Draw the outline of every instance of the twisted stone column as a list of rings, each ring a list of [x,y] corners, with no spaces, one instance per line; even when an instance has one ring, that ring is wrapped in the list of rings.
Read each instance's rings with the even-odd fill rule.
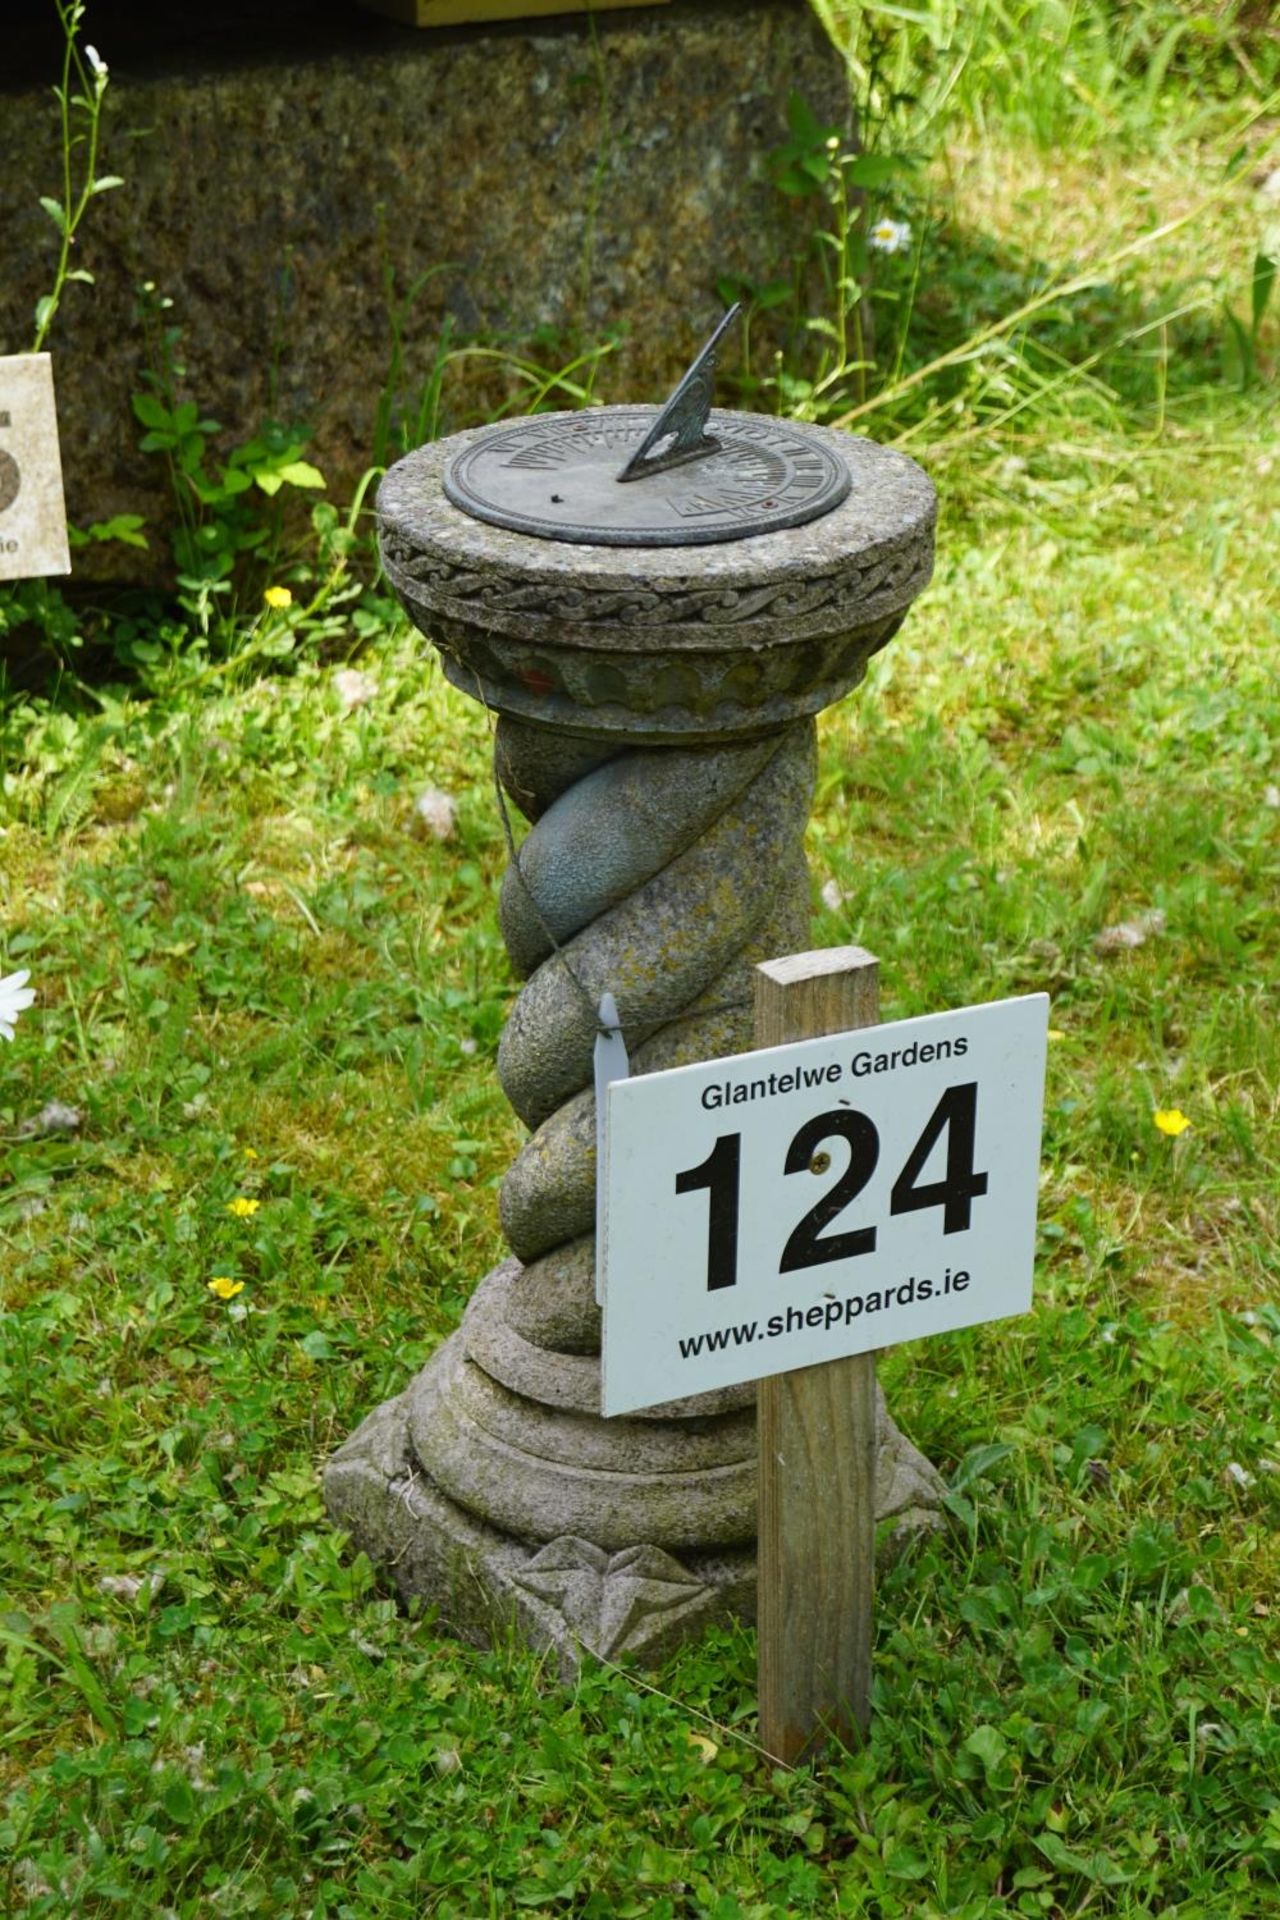
[[[730,1388],[607,1422],[600,1418],[600,1315],[594,1299],[595,1133],[592,1061],[599,996],[613,992],[636,1074],[749,1049],[753,965],[808,945],[809,889],[802,844],[816,770],[813,713],[861,677],[867,656],[889,638],[929,573],[933,493],[912,463],[862,442],[838,441],[863,470],[864,497],[810,526],[716,548],[661,550],[573,548],[483,526],[449,505],[437,488],[445,448],[424,448],[388,475],[380,499],[385,563],[403,602],[440,648],[448,675],[499,713],[495,759],[502,788],[532,825],[502,883],[503,940],[523,985],[500,1041],[498,1076],[531,1136],[503,1182],[499,1215],[512,1256],[479,1283],[462,1324],[403,1395],[371,1414],[326,1469],[328,1508],[406,1593],[427,1596],[457,1631],[484,1642],[512,1622],[570,1669],[582,1651],[657,1657],[710,1618],[753,1614],[755,1503],[754,1387]],[[911,1522],[938,1505],[941,1483],[881,1408],[879,1514]]]

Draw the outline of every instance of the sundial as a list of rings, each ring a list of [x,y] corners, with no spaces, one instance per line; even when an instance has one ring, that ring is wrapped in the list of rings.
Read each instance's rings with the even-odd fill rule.
[[[736,305],[725,315],[663,407],[612,406],[571,414],[531,416],[485,429],[446,463],[443,491],[456,507],[492,525],[549,540],[605,546],[664,547],[721,543],[798,526],[825,515],[846,497],[852,483],[847,465],[826,440],[800,426],[757,414],[711,409],[717,348],[741,309]]]
[[[408,1597],[425,1598],[465,1639],[502,1646],[514,1630],[569,1673],[591,1654],[655,1661],[708,1622],[750,1618],[755,1605],[758,1465],[754,1385],[742,1383],[604,1421],[596,1269],[595,1051],[605,994],[639,1077],[750,1050],[755,960],[804,950],[810,889],[802,845],[817,770],[814,716],[851,692],[930,578],[937,497],[926,475],[901,452],[831,428],[712,408],[713,361],[733,314],[722,319],[665,405],[632,404],[519,418],[422,444],[382,476],[377,507],[385,576],[450,683],[491,717],[497,787],[528,820],[503,882],[498,916],[520,990],[497,1051],[497,1079],[528,1136],[500,1185],[499,1220],[510,1254],[479,1283],[460,1325],[407,1388],[372,1412],[326,1469],[329,1512]],[[875,1516],[901,1526],[940,1503],[945,1488],[876,1403]],[[689,1185],[680,1201],[695,1263],[711,1232],[706,1200]],[[720,1177],[692,1146],[680,1166]],[[840,1562],[869,1567],[860,1548]]]

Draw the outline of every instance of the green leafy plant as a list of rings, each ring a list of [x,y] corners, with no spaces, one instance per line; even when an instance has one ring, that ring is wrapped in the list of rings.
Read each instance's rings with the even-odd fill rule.
[[[896,253],[911,238],[908,224],[874,216],[887,191],[908,181],[917,164],[913,155],[851,146],[838,129],[822,124],[807,101],[793,92],[787,106],[788,138],[768,155],[769,178],[783,195],[811,206],[810,249],[797,262],[793,278],[757,287],[723,278],[717,285],[723,299],[743,299],[748,315],[790,306],[797,342],[809,345],[784,358],[764,387],[774,389],[784,410],[808,418],[822,418],[852,402],[864,402],[877,367],[872,300],[897,300],[897,293],[870,270],[872,252]],[[750,327],[744,329],[743,360],[750,367]],[[814,302],[812,280],[815,267],[822,295]],[[887,362],[891,369],[899,356],[891,351]]]
[[[74,251],[90,203],[99,196],[124,184],[120,176],[97,172],[102,110],[109,77],[107,65],[92,46],[81,46],[81,31],[85,13],[84,0],[53,0],[63,35],[62,77],[53,89],[60,113],[62,176],[60,194],[41,197],[40,203],[59,234],[59,252],[51,288],[36,302],[33,353],[44,347],[68,284],[75,282],[93,285],[93,273],[73,263]]]
[[[5,692],[9,671],[4,655],[15,652],[19,635],[30,634],[58,661],[65,663],[83,644],[79,617],[59,587],[49,580],[37,578],[9,583],[0,588],[0,693]]]
[[[216,605],[232,605],[237,585],[252,598],[278,564],[282,525],[279,496],[287,489],[307,492],[324,489],[323,473],[303,456],[311,431],[269,422],[223,456],[216,447],[223,428],[185,394],[187,369],[180,357],[182,331],[171,317],[172,301],[149,282],[140,289],[138,310],[150,356],[142,390],[132,396],[133,413],[143,430],[139,448],[163,463],[175,518],[171,544],[183,601],[202,636],[208,637]]]
[[[324,487],[323,475],[302,456],[310,431],[269,423],[220,461],[212,452],[211,441],[221,430],[219,423],[202,415],[196,403],[178,399],[167,405],[156,393],[142,392],[133,397],[134,413],[145,430],[139,444],[143,452],[160,455],[166,464],[181,523],[172,543],[181,578],[194,583],[223,582],[230,578],[240,555],[259,553],[271,543],[275,529],[263,516],[255,493],[273,501],[285,486],[309,490]]]
[[[402,296],[398,290],[395,269],[383,237],[382,277],[391,344],[388,364],[376,405],[372,438],[371,465],[383,470],[394,458],[438,436],[444,383],[452,351],[453,318],[446,313],[426,375],[411,387],[406,377],[405,332],[417,299],[434,278],[451,269],[440,264],[416,276]]]
[[[69,528],[70,545],[75,548],[116,543],[144,550],[150,546],[145,531],[145,519],[139,514],[123,513],[113,516],[108,521],[92,523],[87,529]]]

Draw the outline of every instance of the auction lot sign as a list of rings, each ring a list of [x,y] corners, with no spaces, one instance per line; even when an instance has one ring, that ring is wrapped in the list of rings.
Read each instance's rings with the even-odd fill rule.
[[[1048,1011],[1048,996],[1033,995],[838,1034],[611,1083],[608,1089],[601,1259],[604,1292],[603,1413],[613,1415],[1026,1311],[1031,1297]]]
[[[51,363],[49,354],[28,354],[0,357],[0,582],[70,572],[70,566]]]

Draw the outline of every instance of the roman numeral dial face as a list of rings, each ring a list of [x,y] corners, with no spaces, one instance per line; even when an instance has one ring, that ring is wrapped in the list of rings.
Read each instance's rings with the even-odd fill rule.
[[[623,482],[618,473],[654,427],[657,409],[613,407],[565,415],[536,416],[483,430],[449,461],[442,480],[447,498],[465,513],[494,525],[546,539],[611,546],[676,546],[720,543],[801,525],[827,513],[848,495],[851,479],[841,456],[802,428],[758,415],[713,411],[707,423],[715,449]]]

